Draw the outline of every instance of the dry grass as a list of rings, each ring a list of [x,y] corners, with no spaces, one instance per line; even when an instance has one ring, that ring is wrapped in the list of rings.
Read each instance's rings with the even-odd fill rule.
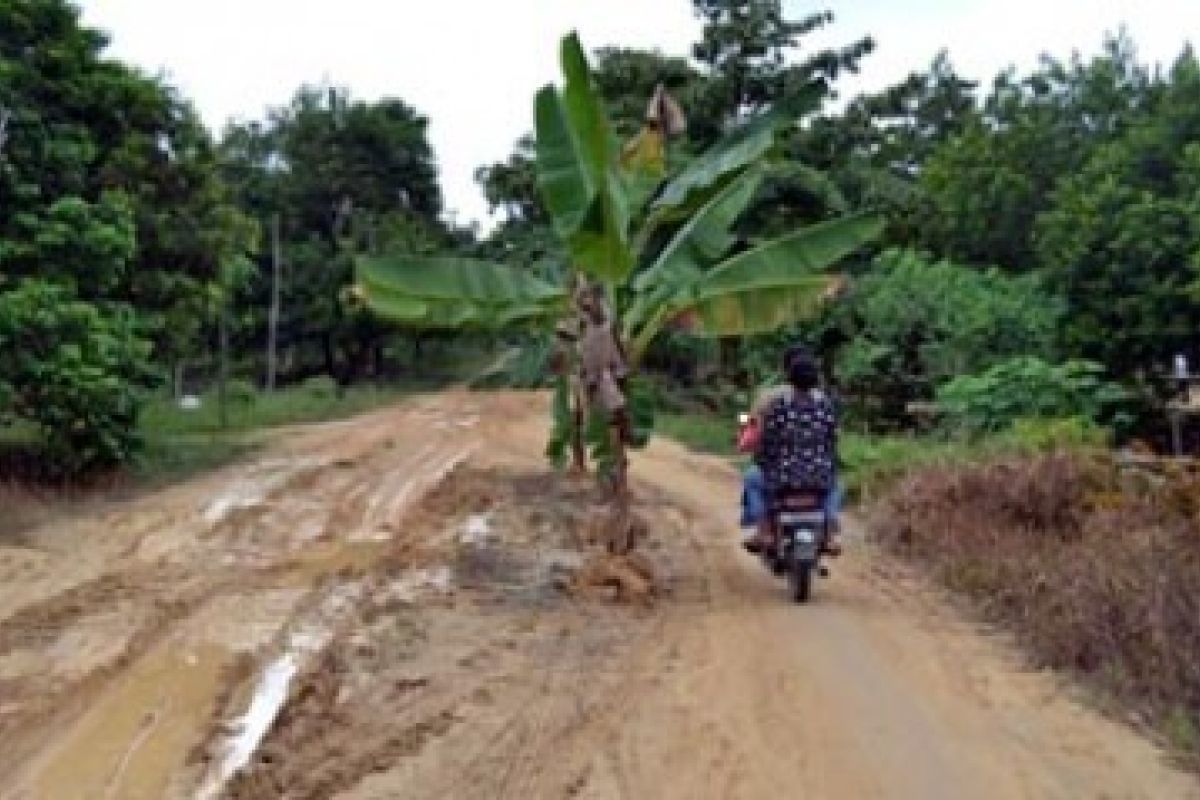
[[[874,508],[874,530],[886,546],[928,568],[945,584],[971,598],[986,618],[1012,629],[1038,664],[1079,674],[1131,717],[1154,725],[1194,767],[1200,765],[1200,476],[1180,470],[1157,475],[1124,473],[1106,456],[1059,453],[1034,458],[1005,460],[980,466],[941,467],[918,471],[902,481]]]

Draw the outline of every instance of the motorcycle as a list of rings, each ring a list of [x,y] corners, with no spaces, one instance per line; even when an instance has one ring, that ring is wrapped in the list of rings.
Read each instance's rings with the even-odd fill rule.
[[[761,554],[768,567],[774,574],[788,577],[792,599],[798,603],[806,602],[811,596],[813,576],[828,577],[828,570],[820,563],[829,537],[829,527],[822,500],[819,496],[805,493],[792,493],[780,498],[771,516],[775,533],[773,546],[764,549]]]
[[[821,557],[826,550],[830,534],[830,528],[823,498],[817,493],[794,491],[782,494],[771,514],[771,526],[774,533],[773,544],[758,551],[770,571],[781,576],[786,574],[789,578],[793,600],[799,603],[805,602],[810,598],[813,574],[828,578],[828,572],[821,563]],[[752,420],[749,414],[743,413],[738,416],[739,430],[738,449],[743,452],[752,452],[756,446],[756,431],[750,427]]]

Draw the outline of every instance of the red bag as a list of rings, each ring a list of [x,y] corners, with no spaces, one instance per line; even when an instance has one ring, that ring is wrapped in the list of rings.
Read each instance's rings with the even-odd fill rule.
[[[740,452],[747,453],[751,453],[756,451],[761,437],[761,430],[759,424],[759,420],[757,416],[753,416],[739,431],[737,443],[737,448]]]

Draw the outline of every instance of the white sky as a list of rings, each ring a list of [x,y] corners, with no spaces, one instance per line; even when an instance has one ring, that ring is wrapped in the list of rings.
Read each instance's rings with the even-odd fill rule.
[[[109,31],[113,40],[110,53],[154,73],[162,72],[195,103],[209,126],[218,131],[230,118],[258,119],[268,107],[284,104],[301,83],[327,81],[348,86],[358,99],[398,95],[428,117],[447,206],[461,222],[486,219],[487,207],[472,177],[477,166],[506,158],[516,138],[532,127],[532,95],[537,87],[557,77],[557,39],[565,31],[578,28],[586,46],[656,47],[670,54],[684,54],[700,30],[688,0],[252,0],[78,0],[86,24]],[[839,45],[870,33],[879,47],[863,64],[863,74],[838,85],[843,95],[886,86],[927,65],[937,51],[946,48],[960,75],[986,81],[1008,64],[1030,68],[1043,51],[1065,57],[1075,49],[1087,54],[1098,50],[1104,33],[1126,24],[1146,62],[1171,61],[1190,36],[1200,35],[1200,0],[825,0],[784,0],[794,15],[818,8],[832,8],[838,19],[815,43]]]

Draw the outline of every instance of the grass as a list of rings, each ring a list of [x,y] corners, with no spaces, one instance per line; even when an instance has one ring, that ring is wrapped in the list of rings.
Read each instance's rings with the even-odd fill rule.
[[[412,386],[353,386],[339,394],[332,385],[322,381],[281,388],[273,393],[261,392],[238,396],[228,401],[226,418],[223,424],[215,394],[203,395],[200,409],[184,410],[170,397],[155,398],[144,410],[140,425],[146,444],[133,466],[133,475],[141,481],[172,480],[219,466],[248,452],[260,442],[262,432],[279,426],[323,421],[349,416],[393,403],[415,391]]]
[[[912,469],[933,464],[968,462],[992,451],[990,446],[946,441],[927,436],[875,436],[849,432],[841,434],[839,446],[842,469],[841,477],[850,498],[859,498],[877,493]],[[669,437],[698,452],[730,458],[739,458],[733,439],[736,432],[736,422],[714,414],[673,412],[659,414],[656,419],[656,433]]]
[[[143,411],[139,425],[146,445],[131,468],[137,482],[154,484],[177,479],[219,466],[247,453],[260,443],[265,432],[281,426],[318,422],[347,417],[385,406],[416,393],[440,389],[471,374],[480,365],[476,359],[444,373],[380,385],[357,385],[339,391],[329,378],[316,378],[267,393],[237,382],[233,385],[227,399],[225,419],[221,418],[219,403],[215,391],[202,395],[200,409],[185,410],[172,398],[164,396],[153,399]]]
[[[723,418],[713,414],[676,412],[672,413],[659,412],[655,420],[655,432],[673,439],[696,451],[719,456],[734,457],[738,455],[735,446],[736,420]]]
[[[1071,420],[1028,420],[1019,422],[1010,430],[976,439],[955,439],[932,435],[901,434],[877,435],[843,431],[839,437],[840,478],[850,500],[865,500],[876,496],[913,470],[926,467],[965,465],[1016,454],[1032,454],[1052,450],[1061,445],[1102,445],[1096,431]],[[700,412],[661,412],[656,419],[656,432],[676,440],[698,452],[738,459],[734,441],[736,422],[716,414]]]

